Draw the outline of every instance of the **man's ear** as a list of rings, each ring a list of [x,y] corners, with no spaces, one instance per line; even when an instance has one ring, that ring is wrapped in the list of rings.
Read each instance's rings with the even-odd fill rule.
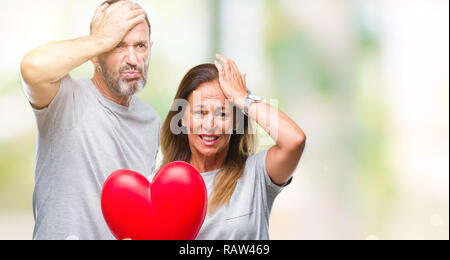
[[[96,69],[100,64],[99,63],[98,57],[95,57],[91,59],[91,61],[94,65]]]
[[[153,47],[154,43],[152,40],[150,43],[150,47]]]

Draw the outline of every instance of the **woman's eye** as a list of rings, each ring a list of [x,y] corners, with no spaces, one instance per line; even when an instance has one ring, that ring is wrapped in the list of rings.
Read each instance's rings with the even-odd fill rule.
[[[216,116],[224,117],[228,116],[228,114],[224,112],[216,112]]]
[[[228,114],[227,113],[219,112],[221,113],[216,113],[216,117],[227,118],[228,116]]]

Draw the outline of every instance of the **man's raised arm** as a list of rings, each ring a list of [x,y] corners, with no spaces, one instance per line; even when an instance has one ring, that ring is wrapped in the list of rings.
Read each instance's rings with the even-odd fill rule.
[[[93,58],[98,56],[103,53],[108,52],[117,46],[131,29],[138,24],[145,21],[145,11],[137,5],[127,1],[121,1],[111,5],[105,4],[97,9],[92,20],[91,29],[91,33],[89,36],[67,41],[54,42],[38,47],[27,54],[23,59],[21,65],[21,73],[24,80],[27,84],[23,87],[29,100],[34,107],[38,109],[44,108],[48,106],[56,95],[60,86],[61,79],[74,69]]]

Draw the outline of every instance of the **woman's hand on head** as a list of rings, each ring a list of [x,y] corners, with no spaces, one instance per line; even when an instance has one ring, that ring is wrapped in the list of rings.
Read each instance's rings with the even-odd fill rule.
[[[215,60],[215,65],[219,72],[219,82],[223,92],[229,101],[242,108],[248,95],[246,84],[246,74],[241,74],[235,62],[223,55],[217,54],[216,57],[222,64]]]
[[[266,165],[267,171],[273,183],[281,186],[285,184],[292,176],[297,167],[305,147],[306,137],[302,129],[289,117],[277,109],[264,102],[259,102],[250,107],[247,114],[272,137],[276,144],[269,149],[266,159]],[[241,75],[235,63],[228,58],[222,55],[216,55],[217,58],[223,65],[216,61],[215,65],[219,71],[219,82],[222,89],[227,98],[231,100],[234,104],[242,109],[248,94],[245,81],[245,75]]]

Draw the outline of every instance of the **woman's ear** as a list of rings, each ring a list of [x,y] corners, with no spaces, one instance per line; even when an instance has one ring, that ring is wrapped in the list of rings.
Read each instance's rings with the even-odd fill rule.
[[[233,124],[233,131],[236,132],[240,124],[239,121],[240,121],[237,116],[238,113],[237,108],[238,107],[234,107],[233,110],[233,119],[234,117]]]
[[[244,134],[245,130],[245,116],[242,111],[242,110],[237,107],[234,107],[233,112],[233,118],[234,116],[233,125],[233,129],[234,133],[240,134]]]
[[[189,134],[190,132],[190,128],[188,118],[185,117],[187,116],[183,116],[180,121],[182,130],[183,135],[184,134]]]

